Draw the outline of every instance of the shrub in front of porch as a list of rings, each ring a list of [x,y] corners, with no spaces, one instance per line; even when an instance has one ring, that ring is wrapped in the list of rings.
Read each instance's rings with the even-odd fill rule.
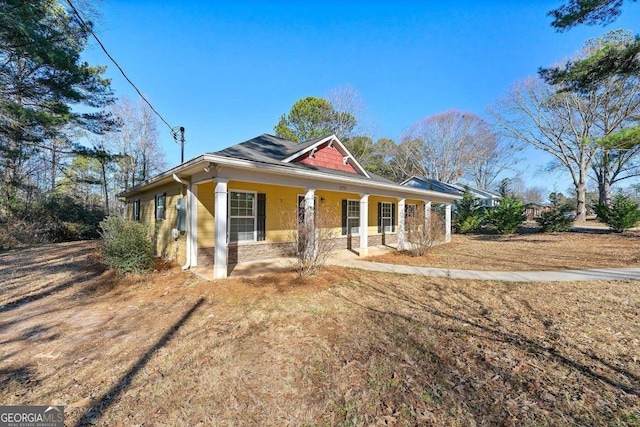
[[[304,205],[294,210],[282,214],[283,228],[290,231],[288,239],[295,255],[294,268],[299,276],[309,276],[318,273],[325,264],[328,257],[337,248],[337,233],[333,227],[333,223],[338,214],[329,208],[317,207],[315,211],[311,209],[305,210]]]
[[[141,222],[129,220],[121,216],[109,216],[99,224],[99,231],[101,238],[99,252],[105,264],[122,275],[129,273],[140,273],[150,269],[155,258],[154,250],[149,226]]]
[[[415,256],[425,256],[432,247],[444,241],[445,232],[444,227],[444,221],[441,215],[437,211],[433,212],[428,212],[429,216],[428,220],[425,219],[424,207],[420,206],[408,214],[405,220],[405,235],[411,253]]]

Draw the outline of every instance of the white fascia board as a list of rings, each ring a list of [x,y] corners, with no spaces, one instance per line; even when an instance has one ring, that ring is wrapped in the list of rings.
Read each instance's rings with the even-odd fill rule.
[[[391,184],[372,181],[359,178],[352,178],[340,175],[332,175],[325,173],[296,169],[283,165],[277,165],[257,163],[249,161],[212,155],[205,155],[204,161],[216,163],[221,166],[237,169],[260,171],[260,173],[275,174],[287,177],[290,186],[299,186],[299,184],[295,179],[302,178],[317,181],[327,182],[339,185],[341,184],[357,186],[362,193],[375,194],[371,191],[365,191],[368,189],[375,189],[389,191],[396,195],[421,200],[425,198],[443,203],[449,203],[455,200],[459,200],[463,197],[433,191],[401,186],[397,184]],[[242,176],[237,178],[227,177],[226,178],[242,180]]]
[[[204,167],[200,165],[204,162],[204,155],[201,155],[186,162],[176,166],[153,177],[127,190],[116,195],[119,197],[128,197],[141,191],[146,191],[151,188],[173,181],[173,175],[175,174],[183,179],[187,178],[195,172],[197,168]],[[188,173],[191,169],[192,173]]]
[[[334,144],[337,143],[342,151],[344,156],[348,157],[355,167],[364,175],[368,178],[371,178],[367,171],[363,168],[355,158],[338,138],[334,134],[327,137],[302,150],[301,150],[282,160],[285,163],[289,163],[315,148],[316,149],[321,145],[325,143],[330,140],[333,140]]]
[[[428,190],[372,181],[361,178],[352,178],[340,175],[336,175],[293,168],[287,165],[279,165],[260,163],[210,154],[204,154],[197,157],[164,172],[118,195],[122,197],[129,197],[133,195],[170,182],[175,182],[172,177],[174,173],[181,178],[196,183],[210,180],[215,178],[213,173],[203,173],[203,167],[211,162],[221,166],[225,166],[234,169],[254,171],[261,174],[276,174],[287,178],[281,182],[287,182],[291,186],[299,186],[291,179],[303,178],[309,180],[332,183],[338,185],[352,185],[358,187],[361,193],[374,194],[370,189],[383,190],[389,194],[420,200],[426,199],[441,203],[450,203],[455,200],[459,200],[463,197]],[[342,191],[329,186],[326,188],[335,191]],[[242,176],[232,178],[241,181]]]
[[[326,137],[318,141],[314,144],[294,153],[288,157],[282,160],[282,162],[287,163],[288,163],[310,151],[331,139],[334,138],[334,134],[330,136]]]

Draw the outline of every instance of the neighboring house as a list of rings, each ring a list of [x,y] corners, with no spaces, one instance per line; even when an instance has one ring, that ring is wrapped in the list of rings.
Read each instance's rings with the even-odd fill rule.
[[[432,203],[445,205],[446,241],[450,240],[451,216],[451,202],[461,196],[403,186],[366,172],[335,135],[303,143],[296,143],[265,134],[217,152],[203,154],[163,173],[121,194],[125,198],[128,216],[156,226],[156,248],[159,255],[175,258],[186,267],[212,265],[215,278],[228,277],[228,266],[244,261],[265,259],[290,255],[292,251],[291,238],[292,232],[282,219],[292,212],[304,220],[313,216],[317,206],[333,212],[332,225],[338,237],[338,249],[353,248],[362,256],[367,256],[369,245],[396,244],[400,250],[405,246],[404,224],[405,212],[419,205],[424,205],[428,213]]]
[[[541,217],[542,214],[551,208],[547,205],[536,203],[528,203],[525,207],[525,213],[528,221],[532,221],[536,219]]]
[[[491,207],[495,206],[499,204],[502,198],[499,194],[463,183],[459,182],[453,185],[460,189],[464,192],[467,187],[476,199],[479,199],[485,207]]]
[[[501,199],[501,196],[490,191],[481,189],[462,183],[451,184],[442,182],[434,179],[422,177],[413,176],[405,181],[400,185],[445,193],[452,195],[462,196],[467,188],[469,189],[475,198],[481,201],[482,205],[486,207],[491,207],[497,205]]]
[[[464,191],[454,185],[442,182],[434,179],[423,177],[412,176],[412,177],[404,181],[400,185],[418,189],[422,189],[432,191],[458,196],[463,196]]]

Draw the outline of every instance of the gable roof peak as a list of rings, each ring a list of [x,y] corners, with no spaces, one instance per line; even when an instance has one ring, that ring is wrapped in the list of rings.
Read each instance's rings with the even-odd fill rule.
[[[366,176],[367,178],[371,178],[369,174],[359,163],[346,147],[334,133],[330,135],[312,140],[299,144],[292,149],[290,155],[282,160],[283,163],[289,163],[298,159],[307,153],[315,149],[328,142],[330,146],[332,146],[342,153],[345,164],[348,162],[355,169],[357,173]]]

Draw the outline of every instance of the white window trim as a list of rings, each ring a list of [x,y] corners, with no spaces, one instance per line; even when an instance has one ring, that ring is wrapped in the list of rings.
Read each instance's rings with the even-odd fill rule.
[[[242,190],[228,189],[227,214],[228,219],[227,224],[227,234],[229,237],[229,244],[239,244],[246,243],[257,242],[257,192],[252,191]],[[253,216],[231,216],[231,207],[232,193],[236,193],[253,194]],[[245,218],[253,218],[253,236],[252,240],[237,240],[235,241],[231,240],[231,218],[247,219]]]
[[[360,216],[360,210],[361,208],[360,203],[361,205],[360,200],[356,199],[347,199],[347,207],[346,211],[347,225],[347,235],[355,236],[359,236],[360,234],[361,229]],[[353,202],[357,204],[358,208],[358,216],[356,217],[350,217],[349,214],[349,202]],[[349,226],[349,220],[352,219],[357,219],[358,221],[358,232],[356,233],[351,233],[351,229]]]
[[[394,221],[393,214],[393,206],[392,208],[393,203],[391,202],[381,202],[381,216],[380,218],[382,226],[382,233],[393,233],[392,229],[394,228],[393,219]],[[385,218],[389,220],[389,226],[390,230],[386,232],[384,222]],[[389,210],[389,216],[384,216],[385,205],[387,205],[387,206]]]
[[[158,221],[162,221],[166,220],[167,216],[167,198],[166,193],[157,193],[154,198],[155,209],[154,210],[155,220]],[[164,198],[163,213],[162,218],[158,218],[158,202],[160,198]]]

